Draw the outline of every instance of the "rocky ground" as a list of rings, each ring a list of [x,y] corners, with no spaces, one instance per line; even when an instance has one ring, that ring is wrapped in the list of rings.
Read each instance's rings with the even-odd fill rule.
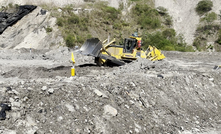
[[[213,67],[221,62],[221,53],[192,53],[170,52],[163,52],[167,58],[164,61],[152,62],[148,60],[140,59],[120,67],[97,67],[93,62],[93,58],[80,55],[75,50],[71,50],[61,47],[54,50],[16,49],[18,50],[6,49],[0,50],[0,103],[10,105],[12,110],[6,111],[6,119],[0,120],[0,133],[5,134],[43,134],[47,133],[66,134],[78,134],[93,133],[114,134],[133,133],[162,134],[166,133],[175,134],[217,134],[221,133],[221,106],[221,85],[220,69],[214,70]],[[76,77],[71,77],[71,52],[74,52],[76,62],[75,67],[76,73]]]

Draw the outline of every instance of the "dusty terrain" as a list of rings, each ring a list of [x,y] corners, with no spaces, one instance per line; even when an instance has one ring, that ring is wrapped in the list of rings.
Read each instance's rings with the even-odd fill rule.
[[[210,134],[212,133],[217,134],[221,133],[220,103],[221,99],[221,83],[220,70],[214,70],[213,67],[221,62],[221,53],[192,53],[170,52],[163,52],[167,58],[165,60],[153,63],[148,60],[140,59],[120,67],[97,67],[93,62],[93,58],[80,55],[75,50],[71,50],[61,47],[54,50],[16,49],[18,50],[6,49],[0,50],[0,103],[11,105],[11,110],[6,112],[6,120],[0,120],[0,133],[7,134],[33,134],[54,133],[58,134],[63,133],[83,134],[88,133],[102,133],[106,134],[119,133],[138,133],[157,134],[161,133],[180,134],[193,134],[197,133]],[[75,66],[76,70],[76,77],[70,77],[71,64],[71,52],[74,52],[76,62]]]
[[[201,52],[193,53],[171,52],[163,52],[167,58],[163,61],[153,62],[143,59],[139,59],[133,62],[120,67],[98,67],[94,64],[93,58],[78,54],[76,50],[71,50],[65,47],[58,47],[63,40],[55,26],[52,33],[47,33],[45,27],[55,25],[55,19],[48,16],[51,13],[41,14],[41,7],[37,9],[25,17],[13,26],[8,28],[0,37],[1,42],[0,57],[0,105],[5,104],[11,106],[11,110],[6,111],[6,119],[0,117],[0,134],[73,134],[99,133],[108,134],[132,134],[130,133],[153,134],[167,133],[174,134],[217,134],[221,133],[221,120],[220,116],[221,108],[221,93],[220,88],[221,86],[220,69],[214,70],[214,65],[220,65],[221,58],[221,53],[205,53]],[[76,62],[75,67],[76,73],[76,77],[71,77],[71,52],[74,52]],[[56,44],[52,50],[52,44]],[[0,108],[0,113],[4,108]]]

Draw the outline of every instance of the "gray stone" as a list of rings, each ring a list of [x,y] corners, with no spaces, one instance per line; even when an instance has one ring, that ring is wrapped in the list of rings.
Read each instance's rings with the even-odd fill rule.
[[[94,91],[96,95],[98,95],[100,97],[108,98],[107,95],[96,89]]]
[[[105,115],[116,116],[118,113],[117,109],[116,109],[113,107],[109,105],[105,105],[104,108],[104,113]]]
[[[52,88],[51,87],[48,91],[49,94],[53,94],[54,93],[54,89]]]
[[[43,86],[41,89],[44,91],[47,90],[47,86]]]
[[[75,111],[74,106],[73,106],[69,104],[64,105],[68,108],[68,111],[73,112]]]

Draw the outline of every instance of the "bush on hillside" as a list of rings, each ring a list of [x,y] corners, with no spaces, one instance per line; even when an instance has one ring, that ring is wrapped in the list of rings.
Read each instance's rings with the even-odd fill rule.
[[[61,18],[57,18],[56,24],[61,27],[63,27],[63,19]]]
[[[206,49],[206,42],[205,38],[201,37],[200,35],[199,37],[197,37],[194,39],[193,46],[195,46],[198,51],[205,51]]]
[[[220,29],[220,26],[216,24],[209,24],[207,25],[199,26],[196,31],[196,33],[201,34],[203,34],[207,36],[210,35],[214,34],[216,31]]]
[[[119,18],[118,17],[118,16],[120,13],[121,12],[113,7],[106,6],[104,5],[101,9],[103,13],[102,15],[103,17],[104,18],[109,21],[114,21]]]
[[[135,18],[137,18],[137,23],[142,26],[140,27],[143,29],[155,29],[160,27],[161,25],[160,15],[159,14],[157,10],[155,9],[150,8],[148,5],[144,4],[136,4],[136,5],[133,9],[133,13]]]
[[[213,2],[210,0],[203,0],[198,3],[196,9],[195,7],[196,12],[200,15],[202,15],[207,12],[208,12],[212,9],[213,5]]]
[[[216,42],[221,45],[221,28],[218,32],[218,40],[217,38]]]
[[[67,47],[74,47],[75,45],[75,39],[73,35],[72,34],[68,34],[66,38],[65,37],[65,42]]]
[[[162,32],[162,34],[166,39],[170,39],[176,36],[176,33],[174,29],[170,28],[171,29],[167,29]]]
[[[182,52],[189,51],[193,51],[192,47],[186,45],[185,40],[184,42],[183,38],[177,37],[174,29],[167,29],[162,32],[157,32],[153,34],[146,34],[144,38],[143,39],[143,44],[145,44],[144,49],[148,48],[149,45],[157,47],[158,49],[170,51],[184,51]]]
[[[172,17],[168,15],[164,17],[165,19],[164,24],[170,27],[173,25]]]
[[[212,13],[208,13],[204,16],[206,17],[201,18],[201,21],[205,21],[208,25],[211,25],[216,19],[217,21],[217,14],[214,12],[210,12]]]
[[[50,27],[48,27],[44,29],[47,31],[45,32],[49,33],[53,31],[54,30]]]

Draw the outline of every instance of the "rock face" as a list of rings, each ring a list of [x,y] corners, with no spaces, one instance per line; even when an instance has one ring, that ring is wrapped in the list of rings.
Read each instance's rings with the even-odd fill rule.
[[[197,25],[199,22],[199,16],[196,14],[195,9],[196,6],[199,1],[202,1],[200,0],[165,0],[155,0],[155,7],[157,7],[161,6],[166,8],[167,9],[168,9],[170,15],[172,16],[173,20],[174,28],[178,34],[183,34],[185,39],[188,44],[192,44],[194,39],[194,34],[196,30],[197,26]],[[219,12],[221,5],[221,1],[219,0],[213,0],[213,7],[212,11],[213,11],[217,14],[221,13]]]
[[[63,40],[56,25],[56,18],[52,18],[50,17],[50,13],[45,10],[44,10],[39,7],[38,7],[33,11],[25,16],[18,22],[12,26],[7,28],[0,36],[0,47],[3,48],[13,48],[17,49],[22,48],[31,48],[46,49],[50,48],[54,45],[58,46],[58,44],[62,44]],[[49,27],[52,28],[52,32],[47,33],[46,29]]]
[[[44,4],[48,4],[56,6],[62,6],[70,4],[74,4],[72,5],[79,4],[77,5],[84,3],[84,0],[31,0],[33,1],[27,0],[1,0],[0,3],[2,5],[8,5],[10,3],[22,5],[26,4],[39,5]]]
[[[88,2],[99,1],[97,0],[31,0],[33,1],[27,0],[1,0],[0,3],[0,5],[8,5],[10,3],[22,5],[26,4],[39,5],[46,4],[47,6],[47,4],[60,7],[67,5],[71,5],[69,4],[76,5],[80,5],[86,3],[84,2]],[[102,1],[106,1],[108,2],[110,6],[117,8],[118,8],[120,3],[124,3],[128,0],[100,0]]]
[[[0,34],[2,34],[6,28],[13,25],[22,18],[26,15],[34,10],[37,6],[30,5],[26,5],[24,6],[19,6],[19,8],[17,12],[13,13],[0,12]]]

